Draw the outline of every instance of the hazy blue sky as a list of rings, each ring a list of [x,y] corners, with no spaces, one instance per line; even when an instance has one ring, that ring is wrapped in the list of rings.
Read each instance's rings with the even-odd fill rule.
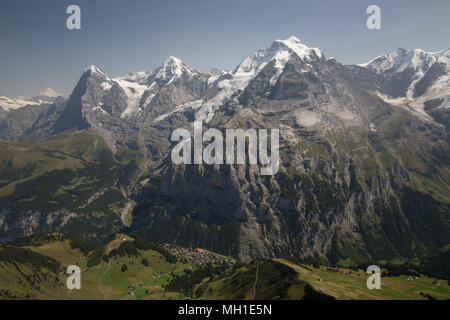
[[[197,69],[216,67],[233,69],[245,55],[251,54],[259,48],[269,46],[273,40],[295,35],[308,45],[320,47],[328,58],[332,56],[344,63],[362,63],[382,53],[390,52],[399,47],[437,51],[450,46],[450,0],[371,0],[328,0],[324,1],[280,0],[276,1],[256,0],[186,0],[182,1],[106,0],[67,1],[63,0],[0,0],[0,95],[17,96],[35,96],[46,87],[51,87],[60,93],[69,94],[84,69],[91,64],[99,66],[112,77],[135,71],[151,71],[172,54]],[[371,3],[381,6],[382,20],[382,30],[367,30],[366,25],[366,9]],[[81,7],[81,31],[66,30],[66,9],[72,3]]]

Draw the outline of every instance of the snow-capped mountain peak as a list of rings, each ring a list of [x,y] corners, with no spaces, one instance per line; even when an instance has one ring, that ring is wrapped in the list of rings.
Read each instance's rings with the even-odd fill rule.
[[[379,75],[384,83],[397,83],[396,90],[389,91],[387,101],[393,103],[408,103],[408,108],[422,115],[428,115],[425,111],[425,105],[431,100],[439,98],[439,108],[448,108],[450,105],[449,83],[450,61],[450,49],[446,49],[441,51],[431,52],[420,49],[409,50],[400,48],[392,53],[381,55],[359,66],[367,68]],[[405,98],[409,100],[400,100]]]
[[[84,74],[85,73],[89,72],[92,76],[92,74],[97,74],[106,76],[106,74],[98,67],[94,65],[90,65],[89,67],[84,70]]]
[[[180,77],[184,74],[192,75],[196,72],[189,67],[176,57],[170,56],[165,60],[163,64],[158,67],[153,73],[154,79],[171,82],[174,79]]]
[[[276,40],[267,48],[260,49],[250,56],[245,57],[235,70],[233,72],[233,76],[238,87],[238,89],[243,89],[249,82],[253,78],[270,63],[274,61],[273,68],[274,66],[275,71],[270,81],[271,86],[275,85],[284,69],[285,65],[291,58],[294,53],[296,55],[301,59],[305,61],[310,61],[315,59],[322,58],[323,54],[318,48],[310,48],[303,44],[298,38],[291,36],[290,38],[283,40]]]
[[[431,70],[433,74],[429,74],[427,80],[431,84],[431,77],[441,77],[437,73],[436,64],[442,64],[446,67],[443,68],[448,72],[450,68],[449,60],[450,53],[449,49],[435,52],[430,52],[419,49],[408,50],[406,49],[400,48],[392,53],[381,55],[363,64],[359,64],[358,66],[370,69],[380,75],[403,76],[399,74],[403,74],[409,82],[408,87],[404,95],[409,98],[413,98],[413,95],[417,95],[416,87],[427,74]],[[440,83],[439,87],[444,87],[448,88],[448,84],[443,86]],[[446,83],[443,77],[441,82]]]
[[[434,52],[429,52],[419,49],[409,50],[400,48],[389,54],[382,55],[375,58],[366,63],[358,65],[361,66],[370,68],[379,73],[382,73],[388,71],[400,73],[411,67],[414,71],[422,73],[426,72],[430,67],[444,51]]]
[[[321,50],[319,48],[315,48],[309,47],[302,43],[301,40],[294,36],[292,36],[287,39],[283,40],[275,40],[272,45],[276,47],[279,46],[281,47],[284,46],[288,48],[298,55],[301,59],[305,58],[310,59],[314,52],[319,58],[322,58],[323,54]]]
[[[281,70],[294,52],[299,58],[309,60],[315,57],[321,58],[323,55],[320,49],[316,48],[311,48],[302,43],[298,38],[291,36],[290,38],[283,40],[275,40],[270,47],[260,49],[251,56],[245,57],[239,66],[234,71],[235,74],[246,73],[257,73],[265,67],[271,60],[275,60],[276,68]]]
[[[284,40],[275,40],[269,47],[260,49],[250,56],[246,56],[228,77],[217,83],[217,86],[220,90],[218,94],[213,98],[205,102],[197,111],[197,118],[207,122],[211,119],[217,106],[220,105],[226,100],[233,96],[236,92],[244,90],[253,78],[254,78],[267,66],[271,64],[273,68],[272,75],[270,79],[270,85],[275,86],[283,71],[288,61],[295,55],[299,57],[305,64],[303,65],[304,71],[308,71],[312,69],[310,62],[324,58],[322,52],[319,48],[311,48],[302,43],[298,38],[292,36]],[[213,76],[207,82],[212,85],[220,76]]]

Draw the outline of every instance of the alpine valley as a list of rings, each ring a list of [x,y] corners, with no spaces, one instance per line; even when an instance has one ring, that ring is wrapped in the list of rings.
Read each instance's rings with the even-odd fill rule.
[[[450,244],[450,49],[437,52],[399,49],[395,52],[377,57],[363,65],[344,65],[326,56],[320,49],[308,47],[295,37],[279,40],[247,57],[232,72],[218,69],[198,71],[172,56],[152,72],[134,72],[114,79],[95,65],[84,70],[70,97],[39,97],[29,100],[0,97],[0,241],[5,242],[36,234],[59,232],[98,245],[121,231],[155,243],[170,243],[189,248],[204,248],[246,263],[274,258],[329,265],[353,265],[376,261],[435,261],[437,256],[444,256],[434,268],[440,272],[447,270]],[[280,169],[273,177],[260,175],[259,165],[173,165],[170,155],[175,143],[169,140],[174,129],[185,128],[192,132],[194,120],[203,120],[203,128],[280,129]]]

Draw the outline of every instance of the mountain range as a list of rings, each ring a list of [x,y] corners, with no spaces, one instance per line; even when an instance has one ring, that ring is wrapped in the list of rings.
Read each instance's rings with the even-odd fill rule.
[[[450,96],[449,65],[450,49],[437,52],[400,49],[360,65],[343,65],[317,48],[310,48],[295,37],[279,40],[247,57],[232,71],[218,69],[198,71],[172,56],[153,71],[132,73],[113,79],[97,66],[90,66],[83,72],[70,97],[39,98],[33,103],[0,97],[0,240],[5,241],[36,233],[57,231],[75,235],[92,242],[102,242],[111,234],[123,230],[155,242],[175,243],[188,247],[202,247],[248,262],[258,258],[287,257],[329,264],[389,260],[401,257],[412,259],[426,257],[437,253],[450,244],[450,163],[449,132]],[[171,134],[177,127],[192,130],[194,120],[202,120],[204,128],[263,128],[280,130],[280,170],[275,176],[261,176],[257,165],[175,165],[170,161]]]

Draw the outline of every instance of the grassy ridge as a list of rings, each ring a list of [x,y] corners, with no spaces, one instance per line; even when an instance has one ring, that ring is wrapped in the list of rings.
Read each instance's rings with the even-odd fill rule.
[[[422,275],[417,280],[408,280],[409,275],[402,275],[391,277],[382,277],[381,282],[382,290],[367,290],[366,283],[368,275],[362,270],[354,270],[346,268],[332,268],[323,266],[303,265],[299,265],[284,259],[274,259],[292,268],[298,273],[298,278],[308,283],[315,289],[321,291],[338,299],[342,299],[346,300],[351,299],[370,300],[374,299],[393,300],[420,300],[427,299],[420,293],[428,294],[438,299],[448,299],[450,296],[450,287],[447,281],[444,281],[438,286],[432,283],[437,279]]]
[[[238,300],[266,300],[279,299],[296,300],[315,299],[320,300],[333,298],[315,290],[304,281],[298,279],[296,271],[291,267],[274,260],[258,260],[250,264],[233,270],[220,276],[216,279],[209,279],[198,287],[196,291],[199,299],[215,299]]]

